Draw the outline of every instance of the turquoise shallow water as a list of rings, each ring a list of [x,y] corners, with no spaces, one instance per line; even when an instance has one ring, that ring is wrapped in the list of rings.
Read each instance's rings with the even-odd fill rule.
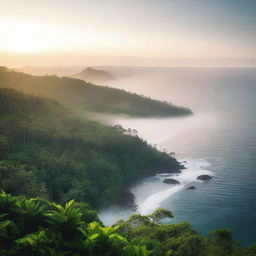
[[[160,99],[167,100],[177,104],[190,107],[194,112],[193,116],[185,118],[173,119],[120,119],[115,122],[138,130],[140,136],[168,151],[175,152],[178,159],[186,160],[189,165],[188,172],[181,180],[187,184],[193,181],[192,173],[208,171],[213,172],[214,178],[208,182],[195,182],[196,189],[192,191],[182,188],[172,193],[171,188],[162,183],[158,178],[143,181],[133,189],[137,197],[138,209],[152,206],[156,201],[160,202],[160,206],[172,210],[175,216],[172,222],[189,221],[201,234],[206,234],[211,230],[221,227],[231,229],[235,239],[239,240],[243,245],[249,245],[256,242],[256,69],[250,68],[166,68],[162,69],[141,70],[136,76],[132,76],[116,82],[116,86]],[[114,211],[109,210],[107,215],[103,212],[102,217],[106,219],[111,211],[112,221],[116,218],[126,217],[132,212],[118,209]]]

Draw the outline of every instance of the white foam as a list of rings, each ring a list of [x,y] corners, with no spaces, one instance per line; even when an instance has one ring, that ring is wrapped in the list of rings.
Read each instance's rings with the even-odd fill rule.
[[[149,214],[161,206],[161,203],[166,199],[190,185],[197,182],[203,182],[196,178],[200,175],[207,174],[213,176],[212,172],[206,169],[211,164],[203,159],[179,159],[183,164],[186,168],[181,173],[177,174],[162,173],[155,176],[158,178],[147,182],[144,182],[143,185],[148,187],[147,191],[149,191],[147,195],[145,195],[145,191],[141,191],[140,185],[131,189],[132,192],[135,196],[135,200],[138,207],[137,210],[140,214]],[[163,181],[166,178],[173,178],[182,183],[177,185],[164,184]],[[150,194],[150,189],[152,186],[154,182],[154,186],[158,186],[158,191],[154,193],[154,188]]]
[[[142,203],[139,205],[138,206],[138,212],[143,215],[149,214],[155,210],[155,209],[159,208],[162,201],[169,197],[173,194],[181,190],[184,186],[185,185],[175,185],[175,186],[169,189],[162,191],[161,191],[150,196]]]

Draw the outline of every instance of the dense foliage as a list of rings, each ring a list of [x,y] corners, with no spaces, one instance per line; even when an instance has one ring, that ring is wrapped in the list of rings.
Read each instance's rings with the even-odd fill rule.
[[[81,207],[81,203],[77,205],[74,201],[70,201],[63,206],[45,200],[37,199],[31,199],[27,200],[23,197],[13,197],[3,192],[0,196],[0,256],[15,256],[19,255],[36,256],[75,256],[84,255],[93,256],[97,255],[106,256],[147,256],[148,252],[145,246],[131,246],[128,241],[117,233],[118,226],[114,227],[103,227],[98,223],[96,214],[90,209],[85,210]]]
[[[0,67],[0,87],[8,87],[17,89],[29,93],[34,93],[54,98],[77,110],[90,111],[102,113],[121,114],[125,114],[133,116],[174,116],[187,115],[192,113],[190,109],[176,106],[169,103],[151,99],[140,95],[129,93],[123,90],[111,88],[110,87],[94,85],[81,80],[67,77],[47,76],[34,76],[9,70],[3,67]]]
[[[151,253],[150,255],[159,256],[252,256],[256,255],[256,246],[252,246],[248,248],[242,248],[239,243],[233,240],[231,232],[229,230],[219,229],[212,232],[206,237],[200,235],[186,222],[178,224],[161,224],[161,219],[168,218],[172,218],[172,213],[163,209],[159,209],[150,216],[133,215],[126,221],[120,221],[117,223],[119,228],[118,232],[128,240],[131,244],[139,246],[146,246]]]
[[[55,101],[33,96],[25,95],[12,89],[0,89],[0,185],[5,191],[14,195],[22,194],[32,197],[40,196],[60,203],[73,199],[88,202],[94,206],[102,205],[120,201],[124,195],[126,183],[153,170],[157,171],[160,167],[177,172],[180,167],[177,161],[166,154],[158,151],[134,134],[132,135],[119,127],[107,127],[85,119],[76,117],[73,113]]]
[[[30,255],[33,256],[72,256],[76,255],[101,256],[256,256],[256,245],[249,248],[241,248],[238,243],[233,240],[231,234],[228,230],[215,230],[207,238],[197,234],[188,223],[172,224],[162,224],[158,222],[164,218],[172,218],[172,213],[161,208],[150,216],[133,215],[126,221],[120,221],[117,225],[110,227],[103,227],[98,221],[96,214],[86,204],[84,209],[81,203],[77,204],[72,200],[62,206],[42,199],[26,199],[23,197],[15,197],[1,192],[0,197],[0,255],[5,256]]]

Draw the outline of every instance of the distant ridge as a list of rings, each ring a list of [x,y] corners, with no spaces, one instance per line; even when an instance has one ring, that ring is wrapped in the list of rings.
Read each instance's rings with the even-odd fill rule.
[[[103,70],[93,69],[95,68],[88,67],[81,72],[75,75],[71,76],[71,77],[80,79],[84,80],[88,82],[95,83],[103,83],[108,82],[114,80],[116,78],[109,73]]]
[[[86,111],[104,114],[125,114],[131,116],[151,117],[176,116],[183,116],[193,114],[190,109],[175,105],[167,102],[156,100],[140,95],[134,93],[130,93],[126,91],[105,86],[100,86],[77,79],[68,77],[59,77],[55,75],[49,76],[34,76],[27,74],[13,71],[5,67],[0,67],[0,88],[13,88],[28,93],[54,98],[59,101],[78,111]]]

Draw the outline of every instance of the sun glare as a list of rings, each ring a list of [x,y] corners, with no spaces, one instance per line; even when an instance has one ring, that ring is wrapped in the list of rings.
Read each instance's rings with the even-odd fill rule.
[[[3,32],[3,40],[1,40],[1,48],[8,52],[25,53],[31,53],[38,52],[42,50],[43,42],[42,38],[43,36],[42,29],[39,27],[35,25],[27,23],[19,22],[12,20],[3,20],[5,21],[1,21],[0,27],[0,31]]]
[[[10,43],[10,50],[14,52],[23,53],[31,53],[39,51],[40,49],[38,40],[37,40],[34,38],[29,34],[24,34],[22,35],[16,35],[15,39],[14,41]]]

